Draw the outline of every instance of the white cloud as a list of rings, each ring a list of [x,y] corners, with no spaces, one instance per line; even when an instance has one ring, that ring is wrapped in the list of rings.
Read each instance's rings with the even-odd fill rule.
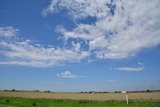
[[[4,27],[0,27],[0,37],[4,37],[9,38],[17,35],[17,34],[19,30],[19,29],[14,28],[10,26],[2,26]]]
[[[117,70],[122,71],[130,72],[139,71],[143,71],[144,69],[144,67],[119,67],[121,68],[117,68]]]
[[[89,59],[87,62],[88,63],[92,63],[94,60]]]
[[[69,71],[67,71],[63,72],[59,73],[61,74],[57,73],[57,76],[61,78],[65,78],[72,79],[86,77],[84,76],[79,76],[75,75]]]
[[[42,13],[45,17],[49,12],[50,14],[56,12],[56,9],[57,7],[51,4],[57,4],[59,0],[52,0],[50,4],[47,8],[48,9],[43,9]]]
[[[93,1],[89,0],[51,0],[51,2],[49,6],[45,9],[42,12],[45,17],[48,14],[53,14],[59,10],[57,9],[64,9],[68,10],[68,14],[74,19],[86,18],[89,14],[89,16],[95,16],[95,14],[98,18],[98,16],[101,17],[104,15],[105,15],[105,11],[108,11],[108,8],[104,5],[108,2],[110,2],[110,0],[91,0]],[[98,12],[99,11],[101,12]]]
[[[42,46],[39,44],[35,44],[30,41],[31,40],[28,40],[24,41],[8,41],[10,42],[4,41],[0,41],[0,47],[1,51],[0,52],[0,56],[2,56],[6,59],[0,61],[0,65],[8,64],[13,65],[19,65],[35,67],[51,67],[55,66],[60,65],[66,62],[78,62],[88,56],[89,56],[89,53],[85,51],[81,51],[78,49],[79,45],[76,46],[71,49],[67,49],[50,47],[51,46],[47,47]]]
[[[23,41],[18,37],[18,41],[10,41],[0,40],[0,56],[3,56],[2,60],[0,60],[0,64],[22,65],[26,66],[41,67],[50,67],[65,63],[66,62],[78,62],[83,59],[87,57],[91,54],[101,59],[120,59],[129,57],[135,55],[142,50],[156,46],[160,44],[160,8],[160,0],[112,0],[51,0],[50,4],[47,8],[43,10],[43,15],[52,14],[63,9],[67,10],[69,17],[75,21],[83,19],[87,19],[89,17],[94,17],[96,20],[92,24],[88,24],[82,23],[77,24],[75,28],[69,31],[62,27],[58,27],[56,30],[61,33],[66,40],[72,38],[78,39],[79,38],[85,41],[86,44],[82,44],[90,48],[86,51],[82,51],[82,48],[85,46],[81,47],[81,43],[72,42],[72,47],[69,49],[61,48],[50,46],[43,46],[39,44],[31,43],[33,42],[29,40]],[[16,36],[19,30],[12,27],[0,27],[0,36],[9,38]],[[133,67],[124,67],[118,70],[135,71],[141,70],[144,68],[138,67],[137,69]]]
[[[68,11],[69,16],[76,21],[77,20],[84,19],[88,17],[94,17],[98,20],[95,20],[94,24],[87,24],[81,23],[77,25],[77,27],[70,31],[68,31],[62,27],[59,31],[63,34],[66,39],[73,38],[80,38],[86,41],[87,39],[87,45],[89,46],[89,50],[95,53],[98,58],[111,59],[120,59],[135,55],[142,50],[156,46],[160,44],[160,19],[159,21],[160,13],[160,1],[158,0],[121,0],[110,0],[56,0],[52,0],[51,4],[43,11],[46,15],[50,13],[54,14],[56,11],[64,9]]]
[[[59,77],[64,78],[73,79],[77,78],[77,76],[68,71],[64,71],[66,72],[63,72],[59,74],[56,75]]]

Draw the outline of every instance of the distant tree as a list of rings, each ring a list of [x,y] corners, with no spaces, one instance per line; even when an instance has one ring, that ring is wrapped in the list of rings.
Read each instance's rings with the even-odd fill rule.
[[[10,90],[13,91],[17,91],[14,89]]]
[[[33,92],[41,92],[38,90],[33,90]]]
[[[115,91],[115,93],[122,93],[119,91]]]
[[[44,92],[48,92],[48,93],[52,91],[46,90],[48,91],[44,91]]]
[[[147,92],[152,92],[152,91],[148,89],[148,90],[145,91]]]

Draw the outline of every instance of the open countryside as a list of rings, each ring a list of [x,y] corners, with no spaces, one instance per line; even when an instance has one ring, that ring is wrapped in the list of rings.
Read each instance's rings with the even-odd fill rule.
[[[125,98],[125,94],[121,93],[55,93],[37,92],[0,92],[0,107],[52,107],[56,106],[57,107],[129,107],[159,107],[160,105],[160,93],[153,92],[147,93],[128,93],[129,100],[127,105]]]
[[[160,0],[0,0],[0,107],[160,107]]]
[[[66,93],[68,92],[64,93],[53,93],[37,92],[0,92],[0,96],[7,97],[14,97],[31,98],[45,98],[62,99],[66,99],[81,100],[81,99],[86,100],[125,100],[125,94],[121,93]],[[159,92],[155,93],[157,92],[150,92],[148,93],[128,93],[129,100],[130,99],[148,99],[148,100],[152,99],[159,100],[160,98],[160,94]]]

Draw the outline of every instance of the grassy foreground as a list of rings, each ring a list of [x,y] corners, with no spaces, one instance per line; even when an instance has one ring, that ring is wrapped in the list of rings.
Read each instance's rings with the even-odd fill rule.
[[[0,107],[160,107],[160,100],[130,100],[128,106],[125,101],[121,100],[122,101],[116,100],[101,101],[95,100],[77,100],[61,99],[38,99],[26,98],[10,97],[0,97]]]

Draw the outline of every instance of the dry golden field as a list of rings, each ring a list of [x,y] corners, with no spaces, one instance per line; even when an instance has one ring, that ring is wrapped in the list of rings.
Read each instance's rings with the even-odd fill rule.
[[[34,92],[0,92],[0,96],[15,97],[33,98],[46,98],[63,99],[73,99],[77,100],[81,99],[94,100],[113,100],[111,99],[117,100],[121,100],[125,99],[125,94],[119,93],[104,93],[106,94],[100,93],[93,94],[85,93],[50,93]],[[128,93],[129,100],[130,99],[160,99],[160,93],[155,93],[151,92],[153,93]]]

